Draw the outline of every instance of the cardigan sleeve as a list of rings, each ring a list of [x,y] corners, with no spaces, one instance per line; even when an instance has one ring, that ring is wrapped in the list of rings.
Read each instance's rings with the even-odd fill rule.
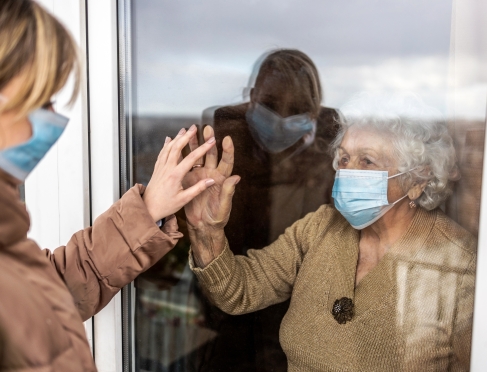
[[[44,253],[58,274],[65,283],[71,294],[83,320],[87,319],[102,309],[122,287],[129,283],[154,264],[173,248],[182,235],[179,231],[175,216],[167,217],[165,223],[160,229],[150,215],[141,196],[145,189],[143,185],[135,185],[104,213],[97,218],[92,227],[80,231],[74,234],[66,246],[61,246],[52,252],[46,249]]]
[[[231,251],[227,242],[222,253],[206,267],[202,269],[196,267],[190,250],[190,266],[196,275],[203,288],[212,301],[222,310],[233,315],[249,313],[286,300],[290,297],[296,276],[306,253],[311,243],[311,238],[316,236],[317,226],[322,219],[324,205],[316,212],[309,214],[289,227],[274,243],[262,249],[256,250],[252,249],[247,252],[248,256],[234,255]]]

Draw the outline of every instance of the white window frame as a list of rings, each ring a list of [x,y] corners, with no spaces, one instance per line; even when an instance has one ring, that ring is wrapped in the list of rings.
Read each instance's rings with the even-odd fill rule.
[[[70,124],[60,140],[26,182],[26,200],[32,219],[31,237],[37,240],[41,246],[53,248],[66,243],[74,232],[85,227],[120,197],[119,85],[117,0],[38,0],[65,23],[81,46],[83,59],[88,67],[88,78],[83,86],[83,93],[71,109],[56,108],[71,118]],[[476,291],[471,370],[475,372],[483,372],[487,365],[487,319],[483,317],[487,310],[487,252],[483,251],[487,245],[487,151],[484,152],[481,213],[480,217]],[[461,68],[462,56],[472,54],[485,59],[487,52],[487,40],[483,40],[483,50],[472,50],[471,38],[487,32],[487,20],[481,17],[487,13],[487,3],[476,0],[454,0],[451,61],[451,98],[454,106],[456,87],[460,83],[456,71]],[[93,333],[95,361],[100,372],[120,372],[124,371],[122,356],[122,322],[121,299],[120,293],[94,318]],[[487,79],[484,72],[478,71],[479,79]],[[66,98],[66,94],[62,93],[58,96],[61,102]]]
[[[91,203],[93,220],[111,206],[120,196],[119,116],[118,79],[118,52],[117,1],[99,0],[86,0],[87,8],[88,41],[89,51],[88,62],[90,117],[91,181]],[[121,293],[118,293],[107,306],[94,317],[94,351],[95,361],[99,372],[121,372],[123,368],[122,353]]]

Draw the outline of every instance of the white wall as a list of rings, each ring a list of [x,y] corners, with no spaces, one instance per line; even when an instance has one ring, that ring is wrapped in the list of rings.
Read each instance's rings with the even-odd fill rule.
[[[69,84],[56,98],[55,110],[70,118],[68,126],[59,141],[50,151],[28,178],[26,182],[26,203],[31,216],[31,228],[29,236],[38,242],[41,247],[53,249],[66,243],[74,232],[89,226],[90,220],[88,159],[88,127],[86,89],[86,79],[83,85],[83,91],[73,107],[65,107],[71,92]],[[39,2],[58,17],[72,33],[75,39],[81,47],[82,60],[86,65],[86,55],[85,50],[86,42],[85,11],[84,0],[39,0]]]
[[[65,245],[74,233],[90,225],[90,192],[88,145],[88,118],[87,83],[86,76],[83,76],[82,89],[74,105],[68,107],[66,103],[70,100],[72,86],[71,81],[55,98],[55,110],[70,118],[70,122],[59,141],[49,152],[25,182],[25,194],[27,207],[31,218],[31,228],[28,236],[35,240],[43,248],[54,249],[61,245]],[[82,63],[86,67],[86,25],[85,2],[81,0],[37,0],[42,5],[61,20],[71,33],[80,47],[80,55]],[[85,322],[88,340],[93,346],[92,319]]]
[[[36,168],[26,181],[25,188],[26,203],[31,217],[31,228],[28,236],[35,240],[41,247],[53,249],[68,242],[73,233],[90,225],[90,212],[88,138],[88,119],[87,80],[84,76],[81,93],[72,108],[66,106],[71,94],[71,87],[70,82],[55,98],[55,110],[70,118],[68,126],[58,142]],[[82,63],[86,66],[86,23],[85,4],[84,0],[38,0],[41,4],[59,18],[70,31],[80,47]],[[85,323],[88,339],[92,347],[92,319]]]

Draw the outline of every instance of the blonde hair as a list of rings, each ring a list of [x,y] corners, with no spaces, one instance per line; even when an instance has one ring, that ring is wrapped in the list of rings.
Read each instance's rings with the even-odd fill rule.
[[[58,20],[41,6],[32,0],[0,0],[0,91],[15,78],[22,78],[22,86],[14,97],[0,107],[0,113],[13,110],[18,111],[20,116],[26,115],[50,101],[53,95],[59,91],[66,83],[71,73],[74,72],[74,86],[71,97],[70,103],[73,103],[79,91],[81,71],[77,45],[70,34]]]

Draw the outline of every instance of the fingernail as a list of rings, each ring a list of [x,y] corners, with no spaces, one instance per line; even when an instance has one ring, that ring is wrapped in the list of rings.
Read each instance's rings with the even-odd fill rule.
[[[240,182],[241,178],[240,177],[236,180],[235,185],[236,185]]]
[[[211,144],[215,142],[215,137],[211,137],[207,142],[209,144]]]
[[[205,183],[207,187],[211,186],[216,182],[212,179],[209,179],[205,181]]]
[[[170,137],[166,136],[165,140],[165,144],[168,144],[166,143],[170,142],[171,138],[170,140]]]
[[[189,131],[196,131],[197,128],[195,124],[193,124],[189,129]]]
[[[185,133],[187,131],[183,128],[179,131],[178,135],[181,135]]]

